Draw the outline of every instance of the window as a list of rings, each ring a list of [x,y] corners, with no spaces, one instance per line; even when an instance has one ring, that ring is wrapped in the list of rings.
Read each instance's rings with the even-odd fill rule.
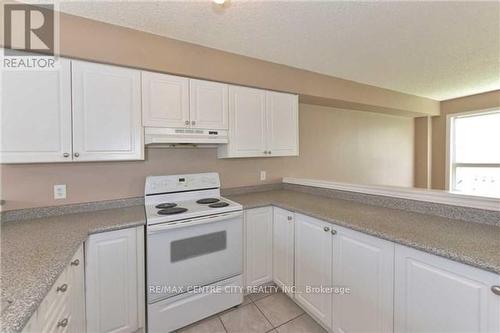
[[[450,163],[449,168],[449,185],[451,191],[464,194],[494,197],[500,197],[500,110],[479,113],[457,115],[449,118],[449,159]]]

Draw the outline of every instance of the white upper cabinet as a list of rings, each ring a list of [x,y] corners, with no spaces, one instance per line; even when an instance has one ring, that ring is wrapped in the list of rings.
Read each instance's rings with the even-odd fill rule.
[[[289,156],[298,155],[298,96],[296,95],[267,91],[266,96],[267,124],[267,148],[269,156]]]
[[[325,327],[331,329],[332,307],[332,294],[328,292],[322,292],[318,289],[308,290],[308,288],[321,288],[322,286],[328,288],[332,283],[332,261],[331,257],[332,249],[332,245],[331,224],[317,219],[300,214],[295,214],[295,284],[297,292],[295,295],[295,299],[302,307]]]
[[[237,86],[229,86],[229,144],[219,146],[218,155],[221,158],[254,157],[287,156],[298,155],[298,99],[295,95]]]
[[[71,60],[59,58],[60,69],[52,71],[2,71],[1,76],[2,81],[1,85],[0,144],[0,163],[23,163],[71,161],[72,152],[71,115]]]
[[[294,285],[294,213],[277,207],[273,207],[273,281],[284,290],[288,292]]]
[[[333,333],[374,332],[393,332],[393,294],[394,260],[394,244],[390,242],[367,235],[348,229],[332,225],[333,235],[333,286],[350,287],[350,294],[333,294]]]
[[[19,71],[2,73],[2,97],[0,158],[2,163],[22,163],[76,161],[130,160],[144,159],[144,139],[141,118],[140,72],[130,69],[60,58],[58,62],[61,67],[53,71]]]
[[[117,160],[131,160],[144,159],[144,137],[141,122],[141,96],[140,71],[119,67],[79,61],[72,61],[73,126],[73,156],[75,161]]]
[[[500,276],[492,273],[409,248],[402,246],[396,245],[395,258],[395,332],[476,332],[480,333],[493,332],[500,332],[500,295],[496,295],[492,289],[493,285],[500,286]]]
[[[186,127],[190,125],[189,108],[189,79],[182,77],[164,74],[142,71],[142,101],[143,105],[142,118],[142,122],[143,126],[154,127]]]
[[[266,92],[263,90],[237,86],[229,86],[229,144],[220,146],[219,149],[219,157],[242,157],[265,156],[266,150]]]
[[[228,85],[226,84],[201,80],[190,79],[189,82],[190,86],[190,90],[189,94],[190,98],[190,104],[189,108],[190,118],[190,124],[192,128],[211,129],[219,129],[228,130]]]

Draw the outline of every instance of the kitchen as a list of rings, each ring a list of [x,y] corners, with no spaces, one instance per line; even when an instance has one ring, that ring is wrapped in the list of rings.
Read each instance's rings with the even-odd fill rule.
[[[61,2],[53,9],[19,3],[2,4],[2,17],[14,21],[16,10],[55,19],[58,30],[50,51],[18,46],[15,32],[2,41],[2,56],[12,61],[34,58],[55,59],[56,68],[2,68],[1,141],[1,332],[500,332],[500,158],[498,154],[500,106],[498,3],[441,3],[272,2],[217,1],[189,2]],[[477,68],[469,68],[469,57],[479,51]],[[465,34],[473,22],[484,35]],[[358,55],[365,52],[375,55],[361,63]],[[369,28],[374,30],[375,42],[366,36]],[[439,32],[447,37],[435,45]],[[299,36],[295,45],[286,36]],[[394,52],[393,44],[407,47]],[[409,34],[417,42],[408,46]],[[386,44],[384,33],[393,36]],[[404,23],[405,31],[394,29]]]

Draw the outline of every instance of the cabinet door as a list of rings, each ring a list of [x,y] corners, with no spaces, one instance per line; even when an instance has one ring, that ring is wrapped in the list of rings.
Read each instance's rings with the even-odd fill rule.
[[[295,283],[296,289],[295,300],[310,314],[326,327],[331,329],[332,299],[332,294],[328,292],[322,292],[319,288],[328,288],[331,286],[332,262],[331,256],[332,250],[332,236],[330,232],[331,228],[331,224],[300,214],[295,214]]]
[[[267,146],[270,156],[283,156],[298,155],[299,150],[298,127],[298,96],[290,94],[267,91],[266,94]]]
[[[235,86],[229,86],[229,144],[221,148],[228,150],[218,155],[221,157],[246,157],[267,156],[265,153],[266,149],[265,102],[265,91],[262,90]]]
[[[75,161],[120,160],[131,160],[144,159],[144,153],[143,132],[141,124],[141,109],[140,72],[136,70],[106,65],[77,61],[73,61],[72,68],[73,125],[73,155]]]
[[[137,248],[137,230],[133,228],[96,234],[90,236],[86,244],[86,292],[87,332],[133,332],[139,328],[140,316],[138,312],[140,307],[138,294],[139,286],[139,274],[145,273],[138,268],[138,257],[143,250]]]
[[[393,332],[393,288],[394,266],[394,244],[390,242],[366,235],[352,230],[334,226],[336,233],[333,237],[333,286],[350,287],[350,294],[333,294],[333,332],[338,333],[369,332]]]
[[[156,127],[185,127],[189,126],[189,78],[163,74],[142,71],[142,99],[143,105],[142,120],[143,126]]]
[[[500,332],[500,297],[492,292],[491,287],[500,284],[500,275],[488,272],[409,248],[396,245],[395,258],[395,332]]]
[[[257,286],[272,281],[272,207],[264,207],[245,211],[245,241],[246,245],[245,264],[245,270],[246,286]]]
[[[189,79],[190,87],[189,91],[190,100],[190,104],[189,104],[191,127],[195,128],[210,129],[228,129],[228,84],[199,80]]]
[[[275,207],[273,209],[273,279],[276,284],[284,290],[286,291],[294,285],[294,213]]]
[[[2,70],[1,77],[1,84],[0,159],[0,163],[25,163],[71,161],[71,62],[67,59],[59,58],[60,69],[50,71],[12,71]]]

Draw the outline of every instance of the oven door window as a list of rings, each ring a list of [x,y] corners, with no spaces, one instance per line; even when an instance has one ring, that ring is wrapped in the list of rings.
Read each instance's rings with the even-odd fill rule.
[[[170,261],[173,263],[220,251],[227,249],[227,238],[226,231],[220,231],[218,232],[211,233],[193,237],[172,241],[170,245]]]

